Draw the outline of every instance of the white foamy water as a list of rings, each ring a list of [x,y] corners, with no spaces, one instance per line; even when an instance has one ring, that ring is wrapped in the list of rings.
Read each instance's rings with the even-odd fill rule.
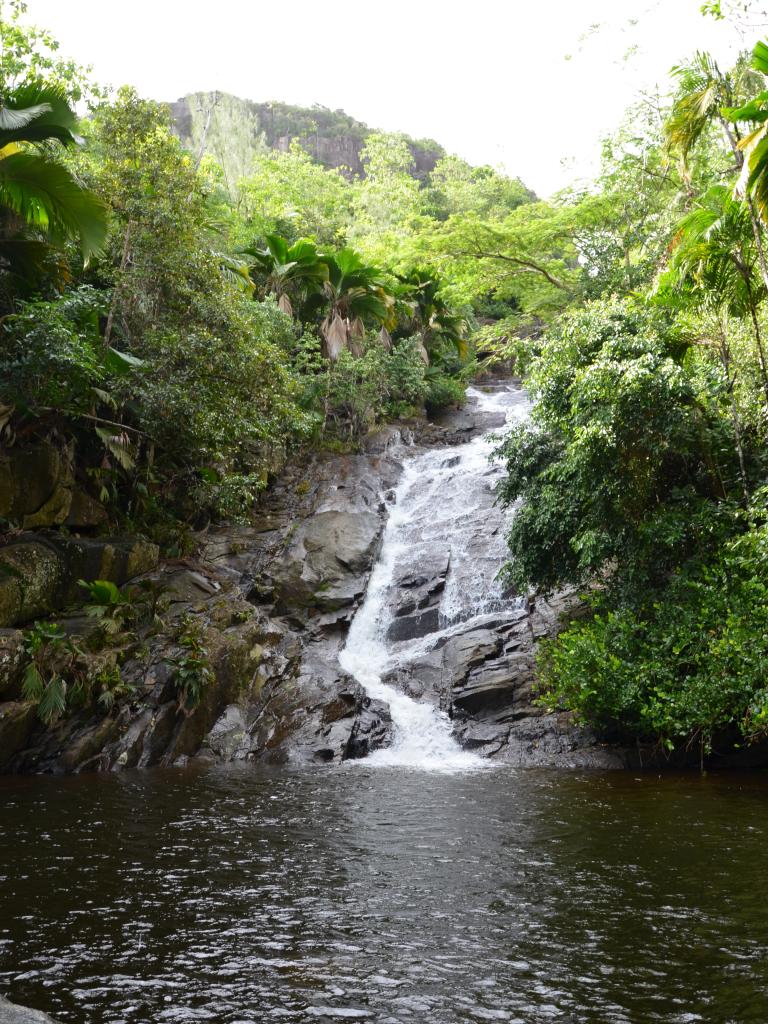
[[[467,444],[431,450],[415,455],[406,464],[392,503],[379,558],[371,576],[364,602],[354,618],[339,664],[362,685],[371,697],[389,703],[394,727],[394,743],[370,755],[364,763],[448,771],[472,769],[484,765],[482,758],[461,748],[452,736],[450,718],[431,703],[415,700],[382,680],[387,673],[404,666],[477,617],[514,607],[515,602],[505,597],[495,577],[505,557],[505,519],[492,497],[502,470],[488,463],[493,441],[480,436]],[[397,578],[436,552],[448,560],[448,574],[440,605],[439,631],[420,638],[396,642],[386,637],[394,616],[393,599],[398,591]],[[529,408],[524,393],[510,387],[487,393],[469,388],[468,397],[482,411],[504,412],[508,424],[527,418]]]

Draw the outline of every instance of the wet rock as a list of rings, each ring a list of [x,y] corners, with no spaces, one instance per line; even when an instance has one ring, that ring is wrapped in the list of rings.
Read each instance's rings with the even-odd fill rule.
[[[389,706],[383,701],[366,698],[363,702],[350,735],[344,755],[345,759],[364,758],[377,749],[388,746],[392,740],[393,723]]]
[[[423,637],[438,630],[439,626],[439,609],[437,606],[408,615],[399,616],[394,619],[388,629],[387,634],[388,639],[392,641],[404,641]]]
[[[493,752],[497,760],[519,767],[546,767],[596,769],[620,769],[628,767],[627,753],[621,748],[600,742],[597,736],[590,730],[577,727],[569,714],[533,714],[522,717],[511,725],[504,741],[498,749]]]
[[[111,740],[118,728],[118,723],[113,717],[109,716],[101,720],[91,723],[69,739],[61,757],[60,765],[63,770],[70,772],[78,771],[90,766],[95,759],[99,759],[104,746]]]
[[[31,701],[14,701],[0,704],[0,771],[7,771],[16,754],[27,745],[36,721],[36,707]]]
[[[244,753],[247,748],[247,740],[249,732],[245,711],[237,705],[229,705],[206,736],[205,747],[222,760],[229,761],[236,760],[239,754]]]
[[[419,638],[438,630],[440,626],[439,606],[449,570],[450,556],[443,546],[434,545],[419,549],[415,564],[395,576],[394,583],[396,587],[393,609],[394,618],[388,629],[388,639],[396,642]]]
[[[383,524],[382,515],[371,511],[347,512],[332,510],[317,514],[299,526],[279,563],[274,566],[271,574],[278,603],[284,610],[315,608],[324,611],[332,611],[353,603],[364,594],[368,573],[376,555]]]
[[[11,1002],[0,994],[0,1024],[58,1024],[55,1020],[41,1011],[21,1006]]]

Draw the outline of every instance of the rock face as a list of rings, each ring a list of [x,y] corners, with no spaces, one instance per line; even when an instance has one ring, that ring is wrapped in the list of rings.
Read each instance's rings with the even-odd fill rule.
[[[388,639],[395,641],[409,640],[424,636],[438,629],[440,599],[444,590],[450,562],[449,554],[442,548],[436,546],[422,553],[418,565],[396,577],[395,582],[398,589],[398,594],[394,608],[394,616],[388,630]]]
[[[327,168],[335,168],[351,178],[365,175],[361,154],[371,128],[342,111],[316,106],[309,109],[277,102],[258,103],[221,92],[190,94],[170,103],[173,128],[185,147],[195,152],[204,151],[214,156],[225,172],[226,179],[234,183],[252,172],[253,158],[269,148],[286,153],[296,141],[318,163]],[[418,180],[425,180],[445,151],[435,142],[409,139],[408,144],[413,160],[411,174]]]
[[[0,995],[0,1024],[56,1024],[53,1018],[42,1012],[15,1004]]]
[[[548,601],[541,599],[511,615],[484,615],[455,630],[449,638],[438,636],[433,646],[404,668],[397,669],[387,681],[419,700],[432,700],[452,715],[455,735],[462,745],[495,760],[520,766],[590,767],[610,768],[625,767],[625,751],[600,743],[592,732],[575,726],[569,714],[549,714],[535,704],[535,660],[538,641],[557,632],[562,617],[580,606],[574,595],[561,595]]]
[[[354,604],[364,593],[368,572],[375,556],[381,531],[381,514],[373,511],[338,511],[328,510],[317,514],[300,525],[272,574],[277,602],[285,610],[311,608],[330,612]]]
[[[253,524],[209,530],[193,563],[156,566],[157,549],[111,539],[95,541],[46,534],[22,535],[0,550],[0,625],[49,614],[73,601],[72,579],[108,578],[118,583],[142,572],[169,602],[164,626],[118,656],[124,691],[107,714],[88,707],[45,729],[22,692],[21,633],[0,629],[0,772],[112,770],[186,763],[187,759],[323,764],[362,757],[392,741],[393,726],[388,705],[373,699],[339,667],[338,656],[378,555],[387,515],[385,499],[393,493],[412,439],[436,449],[433,464],[446,481],[453,479],[456,456],[440,446],[455,445],[499,424],[498,416],[473,416],[470,409],[436,424],[418,423],[383,430],[368,440],[365,453],[315,458],[289,466],[267,495]],[[436,703],[453,716],[456,737],[466,746],[511,764],[616,765],[618,759],[564,716],[546,715],[532,703],[535,645],[541,637],[553,631],[569,597],[504,614],[464,615],[462,600],[473,595],[473,575],[483,559],[496,567],[501,536],[489,540],[475,525],[493,505],[493,488],[482,479],[478,502],[456,527],[463,568],[458,574],[444,545],[427,539],[416,556],[396,563],[388,639],[395,645],[417,641],[421,654],[388,680],[416,698]],[[211,674],[193,713],[185,708],[177,670],[185,655],[183,636],[191,621]],[[66,632],[81,634],[85,621],[75,613],[58,618]],[[457,618],[447,633],[440,615],[448,596]]]
[[[73,452],[69,449],[62,449],[51,444],[40,443],[30,447],[19,446],[0,451],[0,516],[26,530],[62,525],[77,527],[99,526],[106,522],[107,516],[102,505],[79,488],[74,481]]]
[[[151,571],[157,564],[159,553],[157,546],[135,538],[111,538],[99,539],[67,537],[52,533],[19,535],[0,548],[0,627],[8,627],[50,614],[82,599],[83,593],[78,580],[106,579],[120,585],[141,574]]]
[[[90,709],[66,717],[51,729],[42,726],[31,703],[21,698],[21,633],[10,629],[0,631],[0,772],[118,770],[160,764],[179,764],[194,756],[222,760],[305,761],[324,762],[362,756],[388,740],[391,725],[387,707],[377,705],[338,667],[337,658],[347,625],[366,586],[386,518],[382,495],[392,487],[400,472],[401,432],[390,428],[371,439],[371,454],[316,459],[288,470],[270,494],[263,513],[252,526],[216,529],[203,539],[199,560],[192,566],[156,566],[157,550],[134,541],[72,539],[52,534],[21,535],[0,551],[8,571],[0,579],[0,609],[5,624],[47,614],[73,600],[72,579],[106,578],[119,583],[140,573],[154,582],[170,603],[164,630],[145,639],[141,652],[122,660],[121,677],[130,695],[118,701],[107,715]],[[185,616],[193,621],[213,675],[199,706],[190,714],[181,709],[175,668],[185,651],[175,636]],[[57,619],[67,632],[78,634],[85,625],[77,613]]]

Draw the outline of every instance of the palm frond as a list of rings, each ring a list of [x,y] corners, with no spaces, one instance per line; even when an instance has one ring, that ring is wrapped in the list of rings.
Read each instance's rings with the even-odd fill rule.
[[[0,160],[0,204],[13,211],[28,225],[41,231],[53,241],[62,242],[73,236],[78,238],[83,256],[86,261],[101,250],[106,237],[107,223],[106,208],[100,199],[80,185],[66,168],[55,162],[32,153],[18,152]]]

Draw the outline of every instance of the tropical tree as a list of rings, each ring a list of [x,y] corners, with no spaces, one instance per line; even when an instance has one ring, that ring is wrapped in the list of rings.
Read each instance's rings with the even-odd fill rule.
[[[758,315],[758,306],[766,293],[759,276],[749,213],[744,204],[733,198],[731,190],[724,186],[714,186],[707,191],[694,208],[679,224],[669,269],[663,280],[679,291],[687,290],[701,306],[724,306],[730,313],[737,316],[748,315],[752,323],[764,390],[768,401],[768,370]]]
[[[736,389],[739,366],[733,355],[729,338],[729,318],[748,315],[753,330],[763,391],[768,401],[768,371],[758,315],[758,306],[765,293],[759,274],[749,213],[744,203],[734,198],[731,189],[724,186],[711,187],[678,225],[669,267],[659,280],[658,289],[662,293],[667,286],[700,309],[715,314],[711,343],[721,363],[730,404],[731,417],[744,499],[749,501],[749,487],[744,447],[744,429]]]
[[[741,194],[745,195],[751,209],[756,208],[763,223],[768,225],[768,90],[763,89],[759,94],[741,106],[729,106],[722,113],[735,127],[733,132],[738,133],[738,123],[749,122],[754,126],[748,134],[737,142],[738,158],[737,162],[741,172],[737,188]],[[764,76],[768,75],[768,43],[758,42],[753,51],[751,68],[760,78],[760,85],[765,86]],[[768,275],[765,283],[768,287]]]
[[[344,248],[336,252],[323,254],[322,259],[327,269],[327,279],[324,283],[322,297],[318,297],[318,306],[324,305],[327,311],[321,325],[321,332],[327,356],[334,362],[345,348],[357,355],[361,354],[366,323],[384,326],[392,323],[395,302],[393,294],[381,271],[376,267],[366,264],[357,252],[349,248]]]
[[[38,82],[19,86],[0,101],[0,268],[14,280],[33,281],[40,272],[52,246],[61,246],[70,240],[77,240],[85,262],[99,251],[106,238],[107,219],[105,206],[95,195],[83,187],[67,167],[54,157],[53,145],[70,146],[77,143],[75,114],[59,87]]]
[[[292,240],[309,236],[321,245],[343,244],[351,218],[352,186],[338,169],[325,167],[315,162],[295,139],[287,153],[270,150],[253,158],[251,172],[237,184],[239,214],[247,224],[248,239],[278,233]]]
[[[328,279],[329,273],[326,261],[319,256],[315,243],[307,239],[301,239],[291,245],[283,237],[276,235],[267,235],[264,247],[243,249],[241,254],[252,259],[250,272],[255,284],[260,288],[261,297],[272,295],[276,298],[280,309],[291,317],[294,311],[291,296],[295,300],[305,300],[310,294],[318,294]]]
[[[421,245],[422,258],[438,268],[452,284],[448,293],[455,301],[468,302],[491,295],[500,300],[512,300],[522,309],[535,315],[546,316],[562,311],[573,298],[581,275],[574,239],[577,226],[575,207],[538,202],[521,204],[501,221],[487,221],[474,214],[457,214],[423,234]]]
[[[760,74],[768,72],[768,48],[759,43],[751,64],[740,58],[732,72],[723,72],[710,54],[697,52],[691,61],[672,70],[680,85],[667,125],[667,135],[670,148],[678,151],[685,166],[692,151],[712,124],[719,126],[734,159],[735,168],[740,174],[737,190],[745,196],[763,282],[768,289],[768,262],[765,255],[760,218],[767,223],[768,205],[762,210],[758,181],[760,175],[753,166],[759,158],[756,150],[760,128],[742,140],[737,123],[746,120],[760,120],[763,105],[768,119],[768,93],[762,93],[762,107],[760,97],[744,103],[761,83]],[[764,199],[768,201],[768,185]],[[745,162],[745,149],[749,155]]]
[[[431,353],[450,344],[462,360],[466,357],[468,326],[466,319],[455,313],[446,300],[441,290],[443,284],[438,275],[426,268],[414,268],[407,274],[398,276],[399,283],[398,294],[401,309],[405,310],[403,327],[405,333],[418,339],[417,348],[423,361],[428,365]]]

